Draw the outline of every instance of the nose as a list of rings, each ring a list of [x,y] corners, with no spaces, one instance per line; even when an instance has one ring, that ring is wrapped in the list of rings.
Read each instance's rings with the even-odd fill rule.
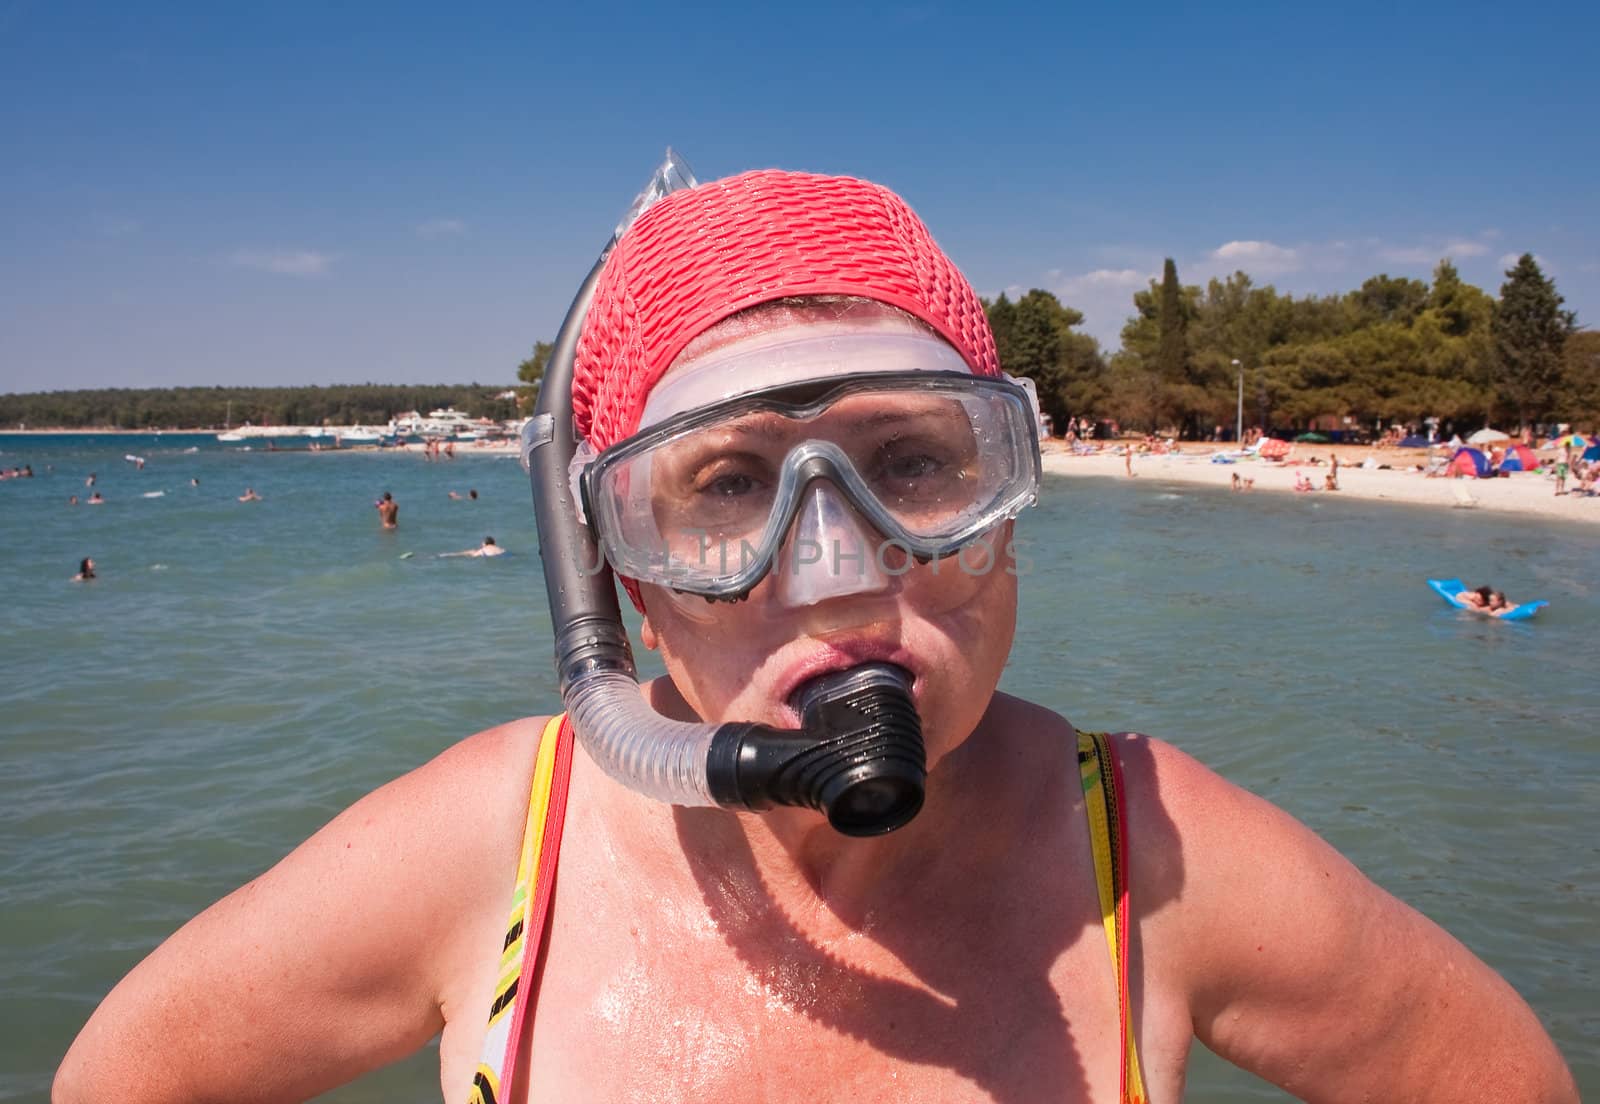
[[[776,591],[781,604],[791,607],[809,606],[834,598],[882,593],[892,589],[894,576],[884,568],[880,537],[833,484],[823,479],[816,479],[804,490],[801,506],[776,565],[778,575]]]

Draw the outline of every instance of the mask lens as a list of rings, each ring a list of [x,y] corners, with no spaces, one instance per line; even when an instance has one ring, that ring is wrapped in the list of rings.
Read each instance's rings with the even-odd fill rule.
[[[915,379],[877,375],[854,380],[829,380],[822,390],[796,385],[731,401],[662,424],[603,455],[585,477],[592,506],[611,564],[624,575],[710,597],[734,597],[749,590],[775,561],[810,481],[821,477],[835,483],[863,520],[887,542],[925,556],[945,555],[1031,504],[1038,466],[1031,410],[1019,387],[1000,381],[927,374]]]

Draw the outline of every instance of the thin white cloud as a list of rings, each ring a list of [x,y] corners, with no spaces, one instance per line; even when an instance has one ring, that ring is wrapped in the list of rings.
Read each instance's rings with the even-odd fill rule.
[[[1385,247],[1378,250],[1376,255],[1379,260],[1395,264],[1414,265],[1427,265],[1435,263],[1439,258],[1439,253],[1431,247],[1423,246],[1413,247]]]
[[[1270,241],[1254,240],[1235,240],[1226,243],[1211,252],[1211,260],[1223,262],[1254,272],[1267,273],[1293,272],[1303,266],[1299,250],[1278,245]]]
[[[418,235],[425,238],[433,238],[463,234],[467,228],[465,221],[454,218],[442,218],[425,221],[416,226],[415,230]]]
[[[1437,246],[1429,244],[1413,246],[1386,246],[1376,250],[1376,256],[1379,260],[1396,264],[1421,265],[1432,265],[1444,258],[1461,259],[1487,255],[1491,248],[1485,243],[1468,239],[1456,239]]]
[[[1065,289],[1112,289],[1141,288],[1145,286],[1151,277],[1147,274],[1131,268],[1123,269],[1098,269],[1062,280],[1060,286]]]
[[[333,254],[312,250],[259,250],[239,249],[230,255],[229,262],[235,266],[282,275],[305,277],[322,275],[326,273],[336,258]]]

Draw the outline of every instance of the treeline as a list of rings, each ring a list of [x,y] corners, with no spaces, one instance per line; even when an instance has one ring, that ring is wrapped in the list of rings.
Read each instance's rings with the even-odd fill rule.
[[[374,384],[267,388],[219,387],[84,390],[0,395],[0,427],[156,429],[221,428],[227,425],[385,425],[395,414],[415,410],[425,414],[433,409],[452,406],[470,415],[501,420],[517,417],[516,401],[497,398],[506,388],[473,383],[452,385],[392,385]]]
[[[985,303],[1005,370],[1035,379],[1042,407],[1061,428],[1074,416],[1197,439],[1234,428],[1241,378],[1246,424],[1282,432],[1311,429],[1374,432],[1380,424],[1420,426],[1431,416],[1445,429],[1568,422],[1589,430],[1600,428],[1600,333],[1577,330],[1577,321],[1531,255],[1524,254],[1507,274],[1497,298],[1462,280],[1450,260],[1441,261],[1429,282],[1378,274],[1346,294],[1298,297],[1256,284],[1242,271],[1200,286],[1182,284],[1170,259],[1161,278],[1135,294],[1119,352],[1107,359],[1095,339],[1078,331],[1084,315],[1042,289]],[[106,390],[0,395],[0,426],[148,429],[219,427],[225,424],[383,425],[397,412],[453,406],[474,416],[517,417],[517,401],[497,398],[506,389],[475,384],[412,386],[367,384],[320,387]],[[517,369],[525,405],[532,400],[552,346],[541,341]]]
[[[1600,424],[1600,333],[1578,332],[1575,318],[1531,255],[1524,255],[1508,273],[1498,299],[1463,281],[1451,261],[1441,261],[1430,282],[1378,275],[1346,294],[1298,297],[1257,285],[1242,271],[1200,287],[1182,284],[1170,259],[1161,280],[1134,294],[1134,313],[1123,328],[1121,351],[1107,360],[1092,337],[1075,331],[1083,316],[1043,290],[986,303],[1005,370],[1035,379],[1044,409],[1060,427],[1074,415],[1192,438],[1210,436],[1218,425],[1233,435],[1242,376],[1245,423],[1285,432],[1308,429],[1374,431],[1379,423],[1420,425],[1436,416],[1445,429],[1570,422],[1592,428]]]

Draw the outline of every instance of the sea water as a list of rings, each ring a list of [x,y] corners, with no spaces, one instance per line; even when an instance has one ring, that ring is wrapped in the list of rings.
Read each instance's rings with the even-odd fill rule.
[[[248,450],[197,436],[0,437],[0,469],[31,463],[36,476],[0,486],[0,1078],[0,1100],[40,1100],[69,1041],[113,983],[193,913],[266,868],[351,801],[480,728],[556,706],[550,638],[527,482],[515,460],[458,448],[455,462],[392,454]],[[1600,904],[1600,692],[1596,692],[1600,529],[1564,523],[1310,495],[1238,494],[1168,484],[1141,480],[1051,479],[1018,531],[1031,564],[1005,689],[1062,711],[1084,727],[1140,730],[1163,737],[1312,826],[1383,886],[1441,923],[1511,981],[1551,1031],[1588,1095],[1600,1094],[1600,1013],[1595,1002]],[[1499,623],[1451,610],[1424,585],[1428,576],[1454,576],[1553,604],[1530,623]],[[439,1099],[432,1049],[323,1098],[343,1103]],[[1283,1095],[1196,1048],[1189,1101],[1282,1100]],[[439,559],[437,553],[473,548],[488,534],[511,551],[497,560]],[[372,503],[387,489],[401,505],[398,531],[382,532]],[[93,470],[104,506],[67,505]],[[69,581],[86,555],[99,566],[94,583]],[[236,501],[251,486],[263,501]]]

